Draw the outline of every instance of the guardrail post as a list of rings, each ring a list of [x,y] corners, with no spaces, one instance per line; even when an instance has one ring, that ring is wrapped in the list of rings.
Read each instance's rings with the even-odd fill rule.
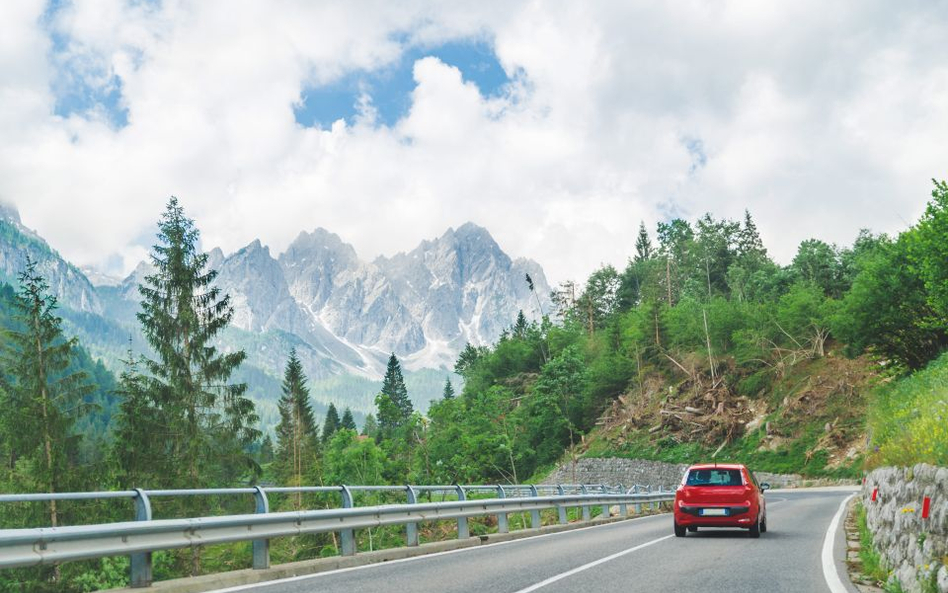
[[[508,515],[504,512],[497,513],[498,529],[498,533],[509,533]],[[502,485],[497,485],[497,497],[504,500],[506,497],[505,491]]]
[[[650,500],[647,504],[647,508],[650,510],[654,510],[654,505]],[[652,488],[650,484],[646,486],[646,493],[650,495],[652,490]]]
[[[582,507],[582,517],[583,521],[587,521],[587,522],[591,520],[591,514],[590,507],[584,504]],[[581,494],[585,496],[588,492],[586,485],[581,485]]]
[[[406,545],[411,547],[418,546],[419,544],[418,523],[406,523]],[[408,504],[417,504],[417,498],[415,490],[411,485],[406,485],[407,501]]]
[[[558,505],[557,507],[559,524],[568,524],[567,508],[563,505]],[[565,490],[561,484],[557,484],[557,491],[559,496],[565,496]]]
[[[542,524],[540,510],[538,509],[533,509],[531,512],[531,527],[534,529],[540,529]],[[531,495],[533,498],[537,498],[539,495],[538,491],[535,485],[530,485]]]
[[[629,515],[627,502],[620,502],[619,507],[619,515],[625,517]],[[625,485],[619,484],[618,489],[619,493],[625,495],[627,494],[627,491],[624,486]]]
[[[356,554],[356,549],[355,534],[354,530],[349,529],[340,531],[341,547],[341,555],[346,556],[352,556]],[[354,504],[351,490],[346,485],[342,485],[341,489],[343,508],[353,508]]]
[[[269,539],[259,539],[252,542],[253,569],[266,569],[270,567],[270,559],[269,550],[270,544]],[[264,514],[269,513],[269,506],[268,499],[264,490],[259,486],[254,486],[255,514]]]
[[[601,509],[602,511],[602,518],[609,518],[611,515],[610,507],[608,503],[602,505]],[[600,487],[603,494],[607,494],[608,490],[605,484],[601,484]]]
[[[640,503],[636,502],[633,506],[634,511],[637,515],[641,514],[642,509],[642,505]],[[635,484],[632,489],[633,494],[639,494],[639,485]]]
[[[458,529],[458,539],[466,539],[470,537],[467,518],[465,517],[460,517],[457,519]],[[467,499],[464,490],[461,486],[456,484],[455,487],[459,501],[463,501]]]
[[[153,578],[152,567],[152,552],[142,552],[130,554],[130,587],[139,588],[151,586]],[[140,489],[135,489],[136,495],[134,499],[135,509],[135,521],[148,521],[152,520],[152,512],[149,498],[144,490]]]

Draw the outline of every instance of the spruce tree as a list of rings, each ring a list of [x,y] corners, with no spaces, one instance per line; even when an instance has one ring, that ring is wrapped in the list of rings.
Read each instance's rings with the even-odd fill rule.
[[[49,493],[61,492],[68,487],[76,472],[70,461],[70,453],[76,451],[80,437],[71,432],[75,420],[88,409],[83,399],[95,389],[88,383],[85,372],[69,372],[77,342],[76,338],[66,339],[63,333],[61,319],[55,315],[58,300],[49,293],[49,285],[36,269],[36,263],[28,257],[25,270],[18,276],[20,288],[14,299],[13,328],[6,332],[3,348],[6,382],[4,412],[8,419],[6,424],[10,460],[29,460],[29,482]],[[49,515],[51,526],[56,527],[60,519],[56,501],[49,501]]]
[[[340,428],[355,431],[357,430],[356,424],[351,410],[349,407],[346,407],[342,416],[340,423]]]
[[[168,429],[161,426],[160,410],[154,406],[154,402],[148,397],[145,380],[139,369],[138,361],[129,347],[116,394],[120,398],[119,411],[117,418],[113,452],[119,469],[119,481],[127,487],[132,488],[142,486],[147,477],[160,469],[166,471],[162,466],[166,461],[164,457],[165,450],[154,443],[157,436],[167,434]]]
[[[520,310],[513,328],[512,333],[515,338],[524,339],[527,335],[529,325],[522,310]]]
[[[443,391],[443,399],[448,400],[455,398],[455,391],[449,377],[446,380]]]
[[[378,410],[378,424],[380,437],[390,438],[395,431],[405,425],[413,412],[413,407],[408,395],[407,389],[397,357],[392,353],[389,360],[381,391],[376,398],[376,403]]]
[[[651,242],[643,220],[640,224],[637,238],[635,244],[636,254],[634,260],[636,263],[649,260],[652,256],[653,252]]]
[[[337,432],[340,427],[340,418],[337,409],[333,403],[330,403],[327,412],[323,425],[322,440],[324,444],[329,442],[335,432]]]
[[[199,232],[176,198],[172,196],[158,223],[158,240],[150,256],[155,272],[147,276],[139,289],[143,299],[138,317],[146,340],[156,355],[156,359],[142,358],[145,374],[144,385],[150,405],[154,406],[159,431],[149,442],[148,458],[164,457],[164,471],[153,473],[154,483],[172,486],[196,486],[228,481],[242,465],[256,472],[258,467],[246,451],[261,435],[255,426],[258,420],[253,402],[246,396],[247,384],[229,382],[232,374],[246,358],[243,350],[220,354],[213,342],[234,316],[230,298],[213,284],[218,272],[207,268],[208,255],[197,251]]]
[[[742,259],[750,259],[756,262],[767,258],[767,252],[764,246],[756,225],[753,220],[750,211],[745,209],[745,215],[743,224],[737,234],[737,248],[738,256]]]
[[[283,394],[278,405],[281,420],[276,430],[277,438],[276,456],[278,477],[284,481],[290,481],[295,485],[303,484],[305,474],[311,474],[317,465],[319,449],[317,428],[310,402],[309,391],[305,384],[307,380],[294,348],[290,354],[284,374],[282,389]]]

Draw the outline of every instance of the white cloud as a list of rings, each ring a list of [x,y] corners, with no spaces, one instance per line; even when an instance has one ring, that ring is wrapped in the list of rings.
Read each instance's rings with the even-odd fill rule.
[[[862,226],[893,232],[922,212],[931,177],[944,177],[948,126],[948,9],[939,3],[905,2],[895,14],[886,2],[799,2],[777,6],[758,2],[628,3],[486,3],[292,2],[167,0],[161,3],[77,0],[46,24],[43,1],[0,4],[0,197],[18,204],[24,219],[76,263],[102,265],[121,253],[127,270],[141,257],[141,243],[171,193],[179,196],[204,233],[204,243],[234,250],[259,237],[278,253],[302,230],[324,225],[355,245],[363,257],[403,250],[470,219],[487,226],[507,251],[539,260],[555,280],[580,279],[602,262],[621,265],[630,253],[640,218],[651,226],[670,211],[696,216],[706,211],[735,218],[750,207],[775,255],[787,262],[799,240],[812,236],[848,243]],[[301,128],[293,119],[304,86],[330,82],[352,70],[371,70],[395,63],[408,43],[434,44],[465,37],[493,40],[500,62],[514,80],[505,96],[486,98],[454,68],[430,57],[416,62],[410,111],[393,127],[377,126],[370,98],[364,97],[358,121],[338,122],[329,130]],[[93,85],[120,82],[129,125],[118,130],[101,111],[56,117],[53,87],[66,65]],[[698,167],[686,143],[700,140],[707,161]],[[63,53],[53,53],[50,30],[70,41]]]

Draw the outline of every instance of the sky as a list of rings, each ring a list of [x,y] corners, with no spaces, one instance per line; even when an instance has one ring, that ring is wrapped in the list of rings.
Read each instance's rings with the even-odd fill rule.
[[[258,238],[278,254],[302,231],[324,226],[352,244],[363,259],[405,251],[469,220],[488,228],[504,251],[541,262],[551,281],[582,280],[601,264],[625,265],[641,220],[650,228],[673,217],[697,218],[706,212],[736,220],[749,208],[773,257],[788,264],[799,242],[810,237],[850,244],[861,227],[896,234],[922,214],[933,179],[948,177],[948,6],[945,2],[864,0],[769,2],[746,0],[581,2],[490,0],[475,2],[254,0],[19,0],[0,3],[0,201],[16,205],[24,221],[72,262],[121,276],[143,259],[154,238],[155,223],[170,195],[177,195],[202,232],[203,244],[232,252]]]

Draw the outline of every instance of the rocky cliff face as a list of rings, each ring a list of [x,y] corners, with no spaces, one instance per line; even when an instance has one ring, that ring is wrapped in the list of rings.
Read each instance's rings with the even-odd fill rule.
[[[80,270],[67,262],[36,233],[23,225],[16,209],[10,206],[0,204],[0,278],[15,284],[17,276],[25,269],[28,257],[37,264],[37,269],[49,283],[52,294],[56,296],[61,306],[65,306],[78,311],[92,313],[102,313],[102,306],[94,287]]]

